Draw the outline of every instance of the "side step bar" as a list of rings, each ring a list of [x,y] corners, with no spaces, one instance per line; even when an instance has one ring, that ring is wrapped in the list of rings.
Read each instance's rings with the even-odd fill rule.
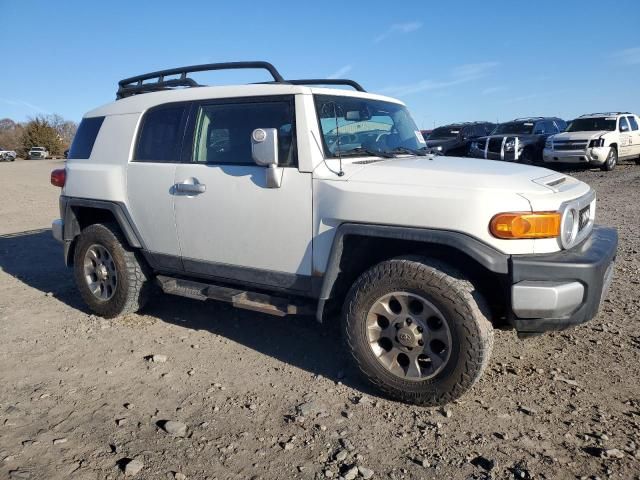
[[[266,294],[226,287],[160,275],[155,278],[162,289],[166,293],[203,301],[210,299],[231,303],[235,307],[250,310],[282,317],[288,315],[311,315],[316,312],[310,305],[294,303],[287,299]]]

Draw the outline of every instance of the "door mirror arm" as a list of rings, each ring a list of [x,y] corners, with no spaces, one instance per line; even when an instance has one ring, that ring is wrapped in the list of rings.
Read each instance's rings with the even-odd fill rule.
[[[278,166],[278,136],[277,129],[271,128],[258,128],[253,131],[251,135],[252,155],[254,162],[258,165],[266,167],[265,172],[266,188],[280,188],[282,181],[284,169]]]

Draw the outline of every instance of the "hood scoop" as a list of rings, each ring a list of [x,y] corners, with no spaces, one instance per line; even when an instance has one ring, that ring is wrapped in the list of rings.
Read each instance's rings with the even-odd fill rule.
[[[555,173],[553,174],[538,178],[533,180],[534,183],[547,187],[555,191],[558,191],[559,187],[567,181],[567,176],[559,173]]]

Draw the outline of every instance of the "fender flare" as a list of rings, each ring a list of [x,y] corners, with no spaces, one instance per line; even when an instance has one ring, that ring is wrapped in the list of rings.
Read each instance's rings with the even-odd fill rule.
[[[508,274],[510,256],[499,251],[479,240],[467,234],[454,231],[365,224],[345,223],[338,227],[334,238],[320,291],[316,319],[321,323],[326,302],[330,299],[334,285],[340,272],[340,262],[343,252],[345,237],[352,236],[372,237],[413,241],[446,246],[456,249],[472,258],[489,271],[499,274]]]
[[[75,239],[81,232],[80,224],[76,216],[75,207],[84,207],[108,211],[113,215],[130,246],[136,248],[144,248],[144,243],[129,214],[125,205],[119,202],[97,200],[81,198],[60,196],[60,210],[64,222],[63,235],[63,239],[65,246],[65,262],[69,265],[69,255],[71,245]]]

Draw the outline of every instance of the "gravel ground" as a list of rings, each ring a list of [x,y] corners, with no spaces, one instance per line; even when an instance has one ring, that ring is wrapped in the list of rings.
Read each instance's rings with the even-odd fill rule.
[[[224,304],[160,296],[143,313],[109,321],[92,316],[82,304],[49,229],[51,219],[57,217],[57,189],[47,184],[49,171],[61,161],[18,161],[0,165],[0,479],[115,479],[128,475],[141,479],[353,478],[424,479],[435,478],[557,479],[570,478],[640,478],[640,331],[639,273],[640,269],[640,167],[620,164],[612,174],[589,169],[569,172],[592,185],[599,194],[598,222],[618,227],[620,235],[618,262],[610,297],[597,319],[573,330],[520,341],[512,332],[497,332],[493,357],[483,378],[465,397],[443,409],[420,408],[385,400],[365,386],[348,364],[333,329],[316,325],[310,318],[277,318],[229,308]]]

